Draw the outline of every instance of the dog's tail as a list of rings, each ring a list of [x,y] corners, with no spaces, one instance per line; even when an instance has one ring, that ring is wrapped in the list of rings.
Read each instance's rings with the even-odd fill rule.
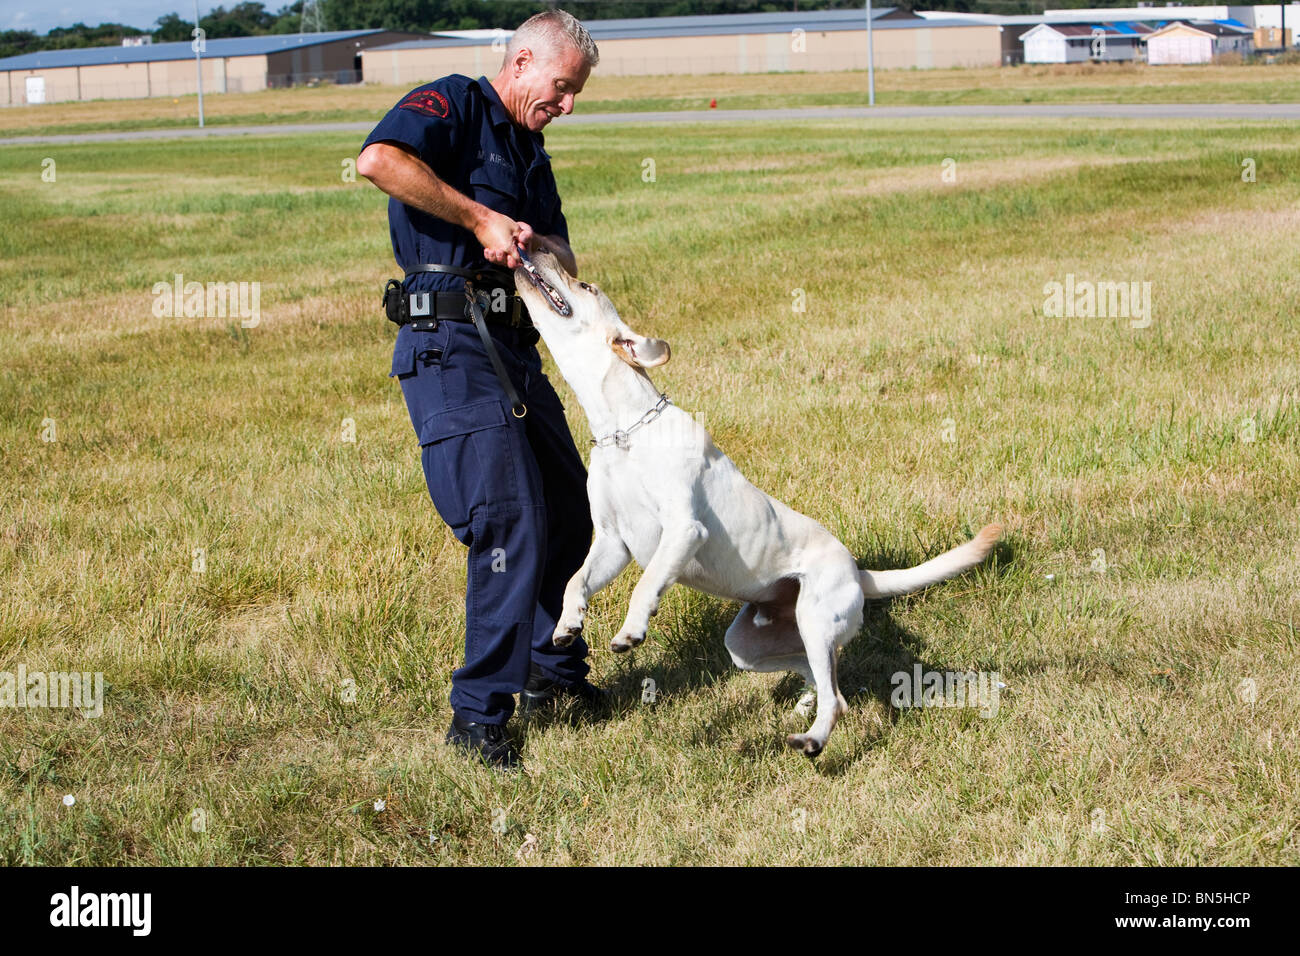
[[[958,575],[980,563],[990,552],[1001,536],[1002,528],[994,523],[983,527],[975,538],[913,568],[881,571],[860,570],[862,591],[867,599],[887,598],[914,592]]]

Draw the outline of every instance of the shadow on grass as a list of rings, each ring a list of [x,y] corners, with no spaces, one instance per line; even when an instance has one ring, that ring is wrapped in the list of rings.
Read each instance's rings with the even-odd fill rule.
[[[727,680],[736,670],[724,645],[725,634],[741,605],[688,590],[671,620],[653,621],[647,647],[659,653],[634,652],[618,658],[617,672],[607,687],[612,697],[609,715],[595,719],[620,719],[640,707],[647,689],[676,696],[694,696]],[[950,666],[923,656],[925,639],[901,626],[891,612],[892,601],[867,602],[862,629],[841,653],[838,670],[839,687],[851,707],[873,698],[884,704],[889,721],[879,732],[866,736],[852,736],[841,729],[832,735],[828,749],[814,764],[822,775],[839,775],[886,740],[890,730],[905,712],[889,704],[894,690],[893,674],[911,674],[918,663],[923,671],[946,671]],[[773,727],[769,740],[750,739],[744,726],[753,714],[742,702],[719,702],[705,723],[698,724],[682,742],[690,748],[715,747],[720,736],[741,735],[740,753],[750,757],[787,751],[784,731]],[[804,690],[804,680],[790,672],[771,690],[780,711],[791,713]],[[872,568],[907,567],[918,563],[915,555],[878,548],[859,563]],[[996,578],[1006,576],[1015,553],[1010,545],[1002,540],[982,569]],[[566,704],[540,712],[529,719],[529,725],[537,730],[556,720],[584,720],[581,714]]]

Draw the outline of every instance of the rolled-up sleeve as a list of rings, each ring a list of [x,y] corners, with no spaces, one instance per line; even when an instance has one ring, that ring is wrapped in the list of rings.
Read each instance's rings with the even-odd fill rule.
[[[369,135],[362,147],[362,151],[372,144],[382,142],[402,144],[411,149],[433,168],[438,157],[455,156],[462,144],[462,115],[458,99],[437,88],[437,84],[430,84],[411,92],[388,112]]]

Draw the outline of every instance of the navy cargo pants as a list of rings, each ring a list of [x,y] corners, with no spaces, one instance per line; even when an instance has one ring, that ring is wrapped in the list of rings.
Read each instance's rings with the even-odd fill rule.
[[[584,466],[575,446],[558,397],[542,371],[534,331],[489,327],[503,362],[528,412],[516,419],[473,324],[443,320],[434,332],[400,328],[390,375],[398,378],[422,451],[422,462],[429,493],[440,516],[469,551],[466,600],[465,665],[453,673],[452,708],[461,719],[490,724],[506,722],[535,662],[546,677],[565,683],[581,682],[588,672],[586,644],[580,639],[562,650],[550,641],[561,609],[565,584],[584,562],[592,531]]]

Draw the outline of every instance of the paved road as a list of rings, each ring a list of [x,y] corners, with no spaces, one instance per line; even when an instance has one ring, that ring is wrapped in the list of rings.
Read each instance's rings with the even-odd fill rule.
[[[585,125],[766,121],[775,122],[829,119],[1005,118],[1193,119],[1272,121],[1300,121],[1300,103],[1278,104],[1068,104],[839,107],[780,108],[767,110],[705,110],[617,113],[580,113],[557,121],[564,126]],[[184,139],[200,137],[246,135],[294,135],[329,132],[370,132],[379,116],[374,121],[301,124],[198,127],[0,138],[0,145],[89,143],[93,142]]]

